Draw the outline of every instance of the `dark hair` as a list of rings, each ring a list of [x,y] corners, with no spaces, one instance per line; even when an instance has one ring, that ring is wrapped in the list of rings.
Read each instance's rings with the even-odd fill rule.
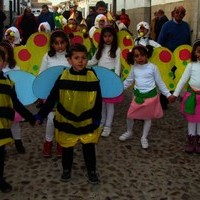
[[[4,62],[5,60],[5,53],[2,48],[1,50],[0,48],[0,59],[1,57]]]
[[[2,48],[5,49],[7,51],[8,57],[6,61],[8,63],[8,67],[11,69],[13,69],[15,66],[16,65],[16,61],[14,57],[14,53],[13,48],[8,42],[1,42],[0,45],[0,47],[4,47]],[[6,52],[4,50],[2,51]]]
[[[69,40],[67,35],[64,31],[60,30],[55,30],[57,31],[52,32],[50,38],[50,49],[48,53],[49,56],[52,57],[56,54],[56,52],[54,48],[53,47],[54,41],[55,43],[55,38],[59,38],[58,37],[63,39],[63,40],[67,42],[66,50],[66,54],[67,54],[69,47]]]
[[[129,52],[127,56],[127,63],[129,64],[133,64],[135,63],[134,58],[134,54],[135,50],[138,50],[142,55],[146,55],[148,59],[149,58],[152,56],[153,51],[153,47],[149,45],[146,46],[146,47],[142,45],[137,45],[133,47],[132,51]]]
[[[103,7],[107,9],[106,3],[103,1],[98,1],[96,4],[95,8],[96,10],[100,7]]]
[[[76,43],[77,44],[71,45],[71,47],[69,49],[67,57],[71,58],[74,52],[84,52],[87,56],[88,51],[87,53],[87,49],[84,45]]]
[[[103,49],[104,49],[104,43],[105,45],[104,38],[104,34],[107,33],[111,33],[113,36],[113,40],[111,46],[110,52],[110,56],[111,58],[115,58],[116,56],[116,52],[118,48],[117,32],[116,31],[114,28],[109,26],[110,27],[104,27],[101,31],[99,43],[98,49],[96,55],[96,59],[99,60],[101,58]]]
[[[197,40],[193,43],[193,46],[191,54],[191,61],[196,62],[197,60],[197,55],[196,57],[195,52],[198,46],[199,48],[200,44],[200,40],[199,39]]]
[[[46,8],[49,9],[48,5],[47,4],[43,4],[45,5],[42,5],[42,9]]]

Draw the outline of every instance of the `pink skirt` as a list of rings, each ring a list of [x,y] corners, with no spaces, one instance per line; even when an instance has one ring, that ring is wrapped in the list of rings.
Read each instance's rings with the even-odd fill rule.
[[[23,117],[17,112],[15,112],[14,122],[18,122],[22,121]]]
[[[122,102],[124,99],[124,95],[122,94],[114,98],[103,98],[103,100],[102,101],[106,103],[113,103],[113,104]]]
[[[145,119],[143,120],[150,119],[157,119],[162,117],[163,115],[163,111],[161,106],[160,101],[159,95],[156,96],[151,98],[147,98],[143,101],[145,102],[141,104],[136,103],[134,99],[132,101],[128,111],[127,116],[130,119]]]
[[[189,92],[185,92],[183,96],[183,101],[182,99],[180,111],[181,113],[185,118],[188,122],[194,122],[192,123],[199,122],[200,122],[200,95],[196,94],[196,104],[197,102],[195,109],[195,113],[193,114],[189,114],[184,112],[185,104],[185,102],[188,97],[191,93]]]

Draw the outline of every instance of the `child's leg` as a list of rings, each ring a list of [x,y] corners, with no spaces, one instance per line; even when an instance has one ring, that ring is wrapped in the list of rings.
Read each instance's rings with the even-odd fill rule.
[[[196,134],[197,125],[196,123],[188,122],[188,137],[187,142],[185,148],[185,152],[190,153],[191,153],[195,152]]]
[[[112,124],[114,115],[114,104],[110,103],[107,103],[105,104],[106,108],[106,118],[105,125],[103,131],[101,135],[105,137],[108,137],[110,135],[111,131]]]
[[[52,143],[54,135],[54,125],[53,120],[55,113],[56,112],[50,112],[48,116],[46,125],[45,140],[43,148],[43,153],[44,157],[49,157],[53,154],[51,153],[52,147]]]
[[[134,121],[135,120],[127,118],[126,123],[127,121],[127,131],[120,136],[119,139],[119,140],[124,141],[128,139],[131,139],[133,135],[133,131],[132,133],[133,129]]]
[[[71,172],[73,161],[73,149],[75,148],[71,147],[65,148],[63,146],[62,151],[63,149],[62,156],[62,161],[63,173],[61,177],[61,181],[67,182],[71,177]]]
[[[95,144],[93,143],[90,143],[86,144],[82,144],[83,153],[86,166],[88,173],[88,178],[91,183],[98,183],[99,181],[99,179],[96,173],[96,161]]]
[[[5,153],[5,146],[3,145],[4,146],[0,146],[0,190],[5,193],[10,192],[12,190],[12,186],[5,181],[3,177],[4,173],[4,169]]]
[[[23,154],[25,153],[25,149],[22,142],[21,137],[21,128],[19,122],[15,122],[17,123],[12,123],[11,128],[12,135],[14,140],[15,140],[15,145],[18,152],[18,153]]]
[[[197,123],[197,127],[196,134],[197,132],[196,137],[196,150],[195,148],[196,153],[199,153],[200,155],[200,123]]]
[[[102,102],[102,109],[101,116],[102,114],[101,122],[101,126],[104,127],[106,119],[106,103],[104,102]]]
[[[141,138],[141,142],[142,148],[146,149],[147,147],[148,149],[148,141],[147,137],[150,129],[151,127],[151,119],[147,120],[144,120],[143,131],[142,137]]]

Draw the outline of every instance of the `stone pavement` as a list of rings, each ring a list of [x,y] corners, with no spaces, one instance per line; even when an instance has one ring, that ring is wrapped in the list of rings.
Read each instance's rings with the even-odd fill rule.
[[[0,200],[200,200],[200,155],[195,154],[189,155],[184,152],[184,147],[187,130],[187,124],[179,112],[180,103],[178,101],[170,105],[168,110],[165,111],[165,117],[161,119],[153,121],[151,130],[149,136],[149,150],[143,150],[140,145],[140,139],[143,125],[142,121],[136,121],[134,128],[134,139],[125,142],[121,142],[117,139],[125,130],[126,114],[131,98],[131,91],[125,91],[125,101],[117,105],[113,126],[112,135],[107,138],[101,138],[97,147],[97,165],[98,171],[101,181],[99,185],[92,185],[87,182],[86,172],[80,144],[76,147],[75,152],[72,179],[67,184],[59,181],[62,171],[61,160],[54,155],[48,159],[42,157],[42,150],[45,128],[45,123],[39,127],[32,127],[26,122],[21,123],[23,140],[27,153],[23,155],[17,154],[14,145],[7,146],[7,155],[5,171],[6,180],[13,186],[13,191],[7,194],[0,193]],[[34,112],[36,112],[35,105],[28,107]]]

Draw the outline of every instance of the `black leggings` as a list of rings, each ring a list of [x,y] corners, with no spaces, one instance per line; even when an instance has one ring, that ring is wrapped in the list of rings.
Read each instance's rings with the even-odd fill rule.
[[[0,179],[4,178],[3,177],[4,172],[4,168],[5,154],[5,145],[1,146],[0,147]]]
[[[95,144],[93,143],[90,143],[86,144],[82,144],[82,147],[84,159],[86,166],[87,170],[90,171],[95,171],[96,169],[96,161]],[[74,147],[64,148],[63,146],[62,158],[62,162],[63,170],[70,170],[71,172],[73,161],[73,157]]]

